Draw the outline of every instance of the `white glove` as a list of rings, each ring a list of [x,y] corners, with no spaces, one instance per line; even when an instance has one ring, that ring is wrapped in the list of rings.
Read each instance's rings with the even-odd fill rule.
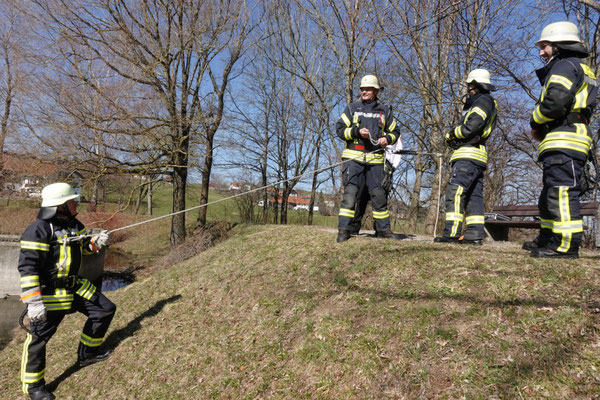
[[[92,250],[97,251],[106,246],[108,242],[109,238],[109,232],[106,230],[102,230],[101,232],[97,234],[92,236],[90,244],[92,249]]]
[[[29,318],[31,322],[42,322],[46,321],[47,313],[43,301],[39,300],[40,301],[34,301],[27,304],[27,313]]]

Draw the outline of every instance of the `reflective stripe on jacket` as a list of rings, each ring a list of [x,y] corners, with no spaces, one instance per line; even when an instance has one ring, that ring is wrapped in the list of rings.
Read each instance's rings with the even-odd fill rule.
[[[397,142],[400,137],[400,133],[398,125],[393,115],[391,107],[386,105],[381,104],[377,101],[369,102],[358,101],[347,106],[342,114],[336,124],[336,131],[338,136],[346,142],[346,147],[342,154],[342,159],[351,159],[360,163],[373,164],[382,164],[384,161],[384,149],[378,146],[373,144],[369,138],[364,139],[359,135],[359,130],[366,127],[371,132],[371,136],[374,141],[384,136],[387,140],[389,146]]]
[[[461,123],[453,129],[455,138],[462,144],[458,149],[454,151],[450,159],[451,162],[461,159],[466,159],[474,162],[478,164],[487,165],[488,156],[485,144],[496,124],[497,118],[497,103],[489,93],[478,93],[468,99],[463,110]]]
[[[538,103],[531,116],[530,124],[532,128],[543,131],[547,128],[548,132],[538,146],[538,157],[541,161],[549,153],[561,153],[578,159],[585,160],[589,152],[592,141],[588,129],[589,119],[592,115],[598,90],[598,84],[594,72],[577,57],[561,57],[560,54],[544,67],[536,71],[543,88]]]
[[[65,310],[70,310],[74,292],[88,300],[95,292],[96,288],[86,279],[77,277],[81,263],[82,254],[92,254],[93,252],[88,249],[89,239],[83,239],[75,241],[67,241],[67,238],[86,234],[86,228],[75,218],[63,220],[55,217],[50,220],[38,219],[25,230],[20,241],[21,247],[18,266],[22,291],[30,293],[32,289],[39,288],[43,301],[48,311]],[[57,279],[66,280],[71,277],[72,287],[66,288],[56,284]]]

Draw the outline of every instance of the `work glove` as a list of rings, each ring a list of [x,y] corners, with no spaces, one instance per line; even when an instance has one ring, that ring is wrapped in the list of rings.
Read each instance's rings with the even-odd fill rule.
[[[383,176],[381,184],[382,188],[389,194],[392,188],[393,184],[393,174],[395,169],[393,167],[386,159],[384,166],[384,169]]]
[[[90,241],[90,246],[91,250],[95,251],[99,251],[100,250],[108,244],[109,237],[109,233],[107,230],[103,230],[97,234],[93,235]]]
[[[46,308],[39,295],[39,299],[32,300],[28,299],[23,302],[27,304],[27,314],[29,318],[30,322],[45,322],[47,317]]]
[[[23,303],[27,305],[27,313],[29,318],[31,322],[42,322],[46,320],[46,309],[42,300],[41,290],[42,289],[38,286],[27,289],[21,295],[21,299]]]
[[[457,149],[460,145],[461,144],[459,140],[456,137],[454,133],[454,129],[451,130],[445,134],[444,138],[446,143],[449,147],[453,149]]]

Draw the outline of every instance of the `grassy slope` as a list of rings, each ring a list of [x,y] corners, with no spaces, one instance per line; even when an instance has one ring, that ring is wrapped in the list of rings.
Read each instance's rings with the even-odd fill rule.
[[[67,318],[49,345],[47,381],[58,381],[57,395],[61,398],[151,399],[208,398],[342,398],[383,399],[444,398],[457,399],[522,398],[583,399],[600,395],[599,315],[587,306],[599,296],[598,260],[590,252],[578,261],[535,261],[516,248],[498,247],[469,248],[420,242],[358,238],[336,246],[335,234],[317,228],[294,226],[240,227],[234,237],[194,258],[109,295],[119,308],[106,341],[116,349],[110,360],[78,371],[69,368],[75,359],[82,315]],[[19,398],[18,373],[22,338],[22,334],[0,353],[0,391],[3,399]]]

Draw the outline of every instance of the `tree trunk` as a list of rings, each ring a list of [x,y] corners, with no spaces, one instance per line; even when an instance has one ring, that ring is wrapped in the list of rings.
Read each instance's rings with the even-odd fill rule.
[[[153,185],[152,181],[151,181],[148,186],[147,195],[147,215],[150,215],[150,217],[153,213],[152,205]]]
[[[186,206],[185,196],[186,192],[187,169],[186,167],[176,166],[173,170],[173,204],[172,211],[175,212],[184,210]],[[180,213],[172,216],[170,239],[171,247],[174,247],[184,242],[186,237],[185,224],[185,213]]]
[[[319,135],[316,145],[315,161],[314,168],[315,172],[313,174],[311,187],[311,191],[309,207],[309,211],[307,225],[312,225],[313,221],[314,207],[316,195],[316,189],[318,182],[318,176],[317,172],[319,168],[320,148],[321,136]]]
[[[409,231],[415,231],[417,226],[418,221],[418,217],[420,202],[420,194],[422,186],[423,170],[423,166],[422,155],[418,154],[415,158],[415,181],[410,197],[410,201],[407,218],[408,222],[408,227]],[[419,145],[418,150],[420,152],[422,151],[422,147],[423,146]]]
[[[210,178],[211,170],[212,170],[214,146],[214,132],[209,132],[207,135],[206,151],[204,159],[204,164],[201,175],[202,177],[200,195],[200,205],[206,205],[208,201]],[[207,207],[205,206],[199,209],[197,221],[197,226],[204,227],[207,221]]]

